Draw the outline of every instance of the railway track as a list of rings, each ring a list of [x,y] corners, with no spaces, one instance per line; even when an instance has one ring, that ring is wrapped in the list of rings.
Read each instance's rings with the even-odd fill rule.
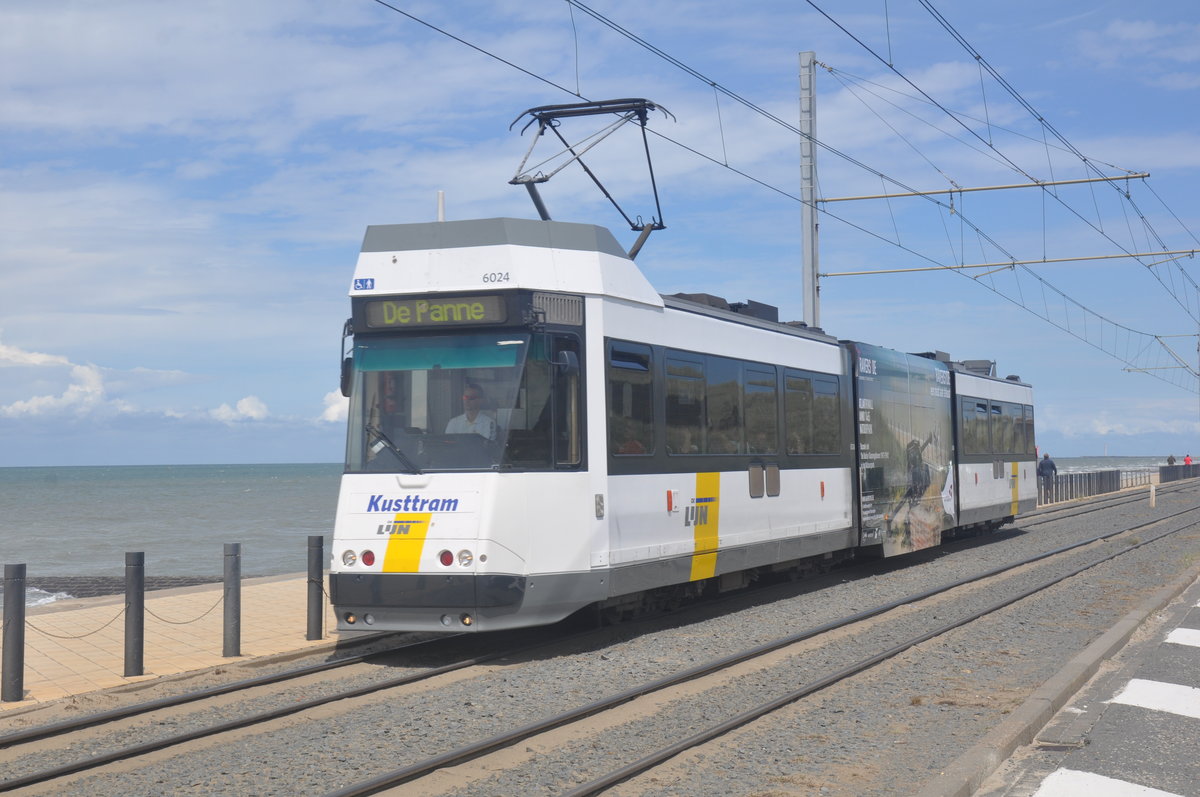
[[[631,767],[653,768],[680,751],[791,704],[939,636],[1109,560],[1153,543],[1148,528],[1174,524],[1167,534],[1186,533],[1195,523],[1186,519],[1200,508],[1191,505],[1148,522],[1093,535],[923,590],[789,634],[582,701],[566,709],[542,711],[535,722],[500,721],[506,731],[451,745],[441,740],[438,752],[369,778],[352,778],[357,768],[336,768],[322,777],[317,792],[305,786],[304,793],[369,794],[422,778],[420,789],[431,793],[452,792],[462,784],[495,779],[499,759],[524,758],[506,751],[524,740],[535,749],[564,747],[587,736],[589,727],[611,727],[639,714],[657,715],[661,706],[679,702],[678,693],[707,694],[726,688],[731,678],[756,678],[802,684],[756,706],[703,726],[685,722],[693,731],[585,783],[558,784],[552,792],[594,793],[635,775]],[[608,648],[614,633],[631,635],[630,629],[590,631],[565,640],[560,628],[539,639],[505,635],[506,648],[448,660],[454,645],[494,644],[480,635],[462,640],[442,639],[389,652],[302,668],[265,679],[253,679],[171,701],[157,701],[0,737],[0,760],[9,774],[0,784],[0,791],[106,794],[102,782],[140,768],[139,760],[153,769],[165,760],[219,748],[227,737],[235,747],[336,715],[352,717],[357,709],[399,699],[420,702],[420,693],[445,691],[489,693],[496,678],[514,668],[533,669],[560,656],[586,656],[597,647]],[[908,619],[940,616],[949,606],[968,602],[962,594],[1005,594],[958,618],[898,636]],[[833,646],[878,635],[886,638],[868,655],[839,655],[845,662],[814,679],[813,657],[823,658]],[[780,659],[806,676],[769,674]],[[236,718],[210,719],[235,704],[243,709]],[[1136,547],[1112,539],[1135,534],[1143,536]],[[422,721],[452,720],[455,712],[444,709],[441,717],[422,716]],[[1033,587],[1016,574],[1042,572]],[[1095,558],[1090,549],[1115,545],[1118,549]],[[416,666],[422,658],[442,660],[437,666]],[[479,764],[473,774],[462,770],[470,761]],[[576,690],[564,690],[567,703]],[[997,582],[1011,582],[1003,591]],[[1076,514],[1094,507],[1077,507]]]
[[[665,678],[641,684],[544,720],[446,753],[331,793],[331,797],[351,797],[374,794],[448,767],[454,767],[541,734],[651,696],[663,690],[707,678],[726,679],[737,665],[782,653],[824,635],[864,624],[903,607],[914,609],[918,604],[952,591],[970,587],[981,588],[1003,574],[1106,540],[1163,524],[1161,519],[1141,527],[1104,534],[980,574],[880,605],[857,614],[706,663]],[[573,797],[584,797],[598,793],[649,770],[687,750],[710,741],[821,690],[851,678],[926,641],[963,626],[1133,550],[1183,530],[1200,526],[1200,515],[1185,527],[1169,529],[1122,549],[1102,554],[1063,573],[1054,575],[933,628],[905,638],[894,645],[835,670],[811,678],[799,686],[691,734],[654,749],[636,761],[610,771],[564,793]],[[1197,508],[1177,512],[1172,518],[1197,514]],[[654,714],[658,704],[654,700],[642,714]]]

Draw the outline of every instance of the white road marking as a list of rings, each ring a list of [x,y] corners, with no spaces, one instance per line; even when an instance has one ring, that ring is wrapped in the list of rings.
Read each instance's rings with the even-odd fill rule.
[[[1060,769],[1045,778],[1033,797],[1183,797],[1176,794],[1091,773],[1065,769]]]
[[[1169,633],[1165,641],[1178,644],[1200,647],[1200,629],[1182,628],[1176,628]]]
[[[1111,702],[1127,704],[1164,712],[1200,719],[1200,689],[1176,684],[1138,679],[1132,679],[1121,692]]]

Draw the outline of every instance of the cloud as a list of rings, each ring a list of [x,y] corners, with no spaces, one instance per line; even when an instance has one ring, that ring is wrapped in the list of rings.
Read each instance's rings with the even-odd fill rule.
[[[1147,399],[1135,402],[1124,401],[1120,407],[1092,407],[1090,412],[1081,415],[1077,406],[1069,404],[1047,403],[1040,408],[1037,420],[1039,427],[1060,434],[1065,438],[1130,437],[1165,434],[1185,439],[1193,438],[1200,430],[1200,424],[1194,419],[1195,407],[1190,399],[1160,400]]]
[[[333,422],[346,422],[348,415],[349,400],[342,395],[340,391],[331,391],[324,396],[324,401],[325,407],[320,416],[320,421]]]
[[[35,366],[50,365],[69,365],[69,361],[62,356],[26,351],[14,346],[6,345],[0,341],[0,367],[15,365],[31,365]]]
[[[73,362],[66,356],[34,351],[0,342],[0,366],[5,376],[0,382],[0,415],[11,417],[126,413],[138,410],[127,398],[141,395],[156,389],[195,381],[194,377],[182,371],[152,369],[139,366],[131,369],[112,369],[90,363],[82,364]]]
[[[269,415],[268,405],[261,399],[252,395],[241,398],[232,408],[227,402],[207,412],[169,407],[151,409],[126,398],[140,399],[151,390],[197,381],[182,370],[162,371],[140,367],[123,370],[105,368],[92,364],[76,364],[62,356],[26,350],[16,346],[0,343],[0,368],[8,368],[7,377],[0,385],[0,407],[0,418],[91,418],[96,420],[131,415],[182,420],[191,418],[212,419],[225,423],[265,420]]]
[[[267,406],[262,400],[254,396],[248,396],[239,400],[233,408],[224,403],[209,413],[213,418],[226,423],[232,423],[249,420],[257,421],[266,419],[269,413]]]
[[[1161,70],[1192,66],[1200,63],[1200,47],[1196,43],[1200,25],[1185,23],[1164,24],[1142,20],[1112,20],[1104,29],[1085,31],[1078,36],[1080,53],[1100,66],[1125,70],[1130,69],[1150,82],[1167,89],[1182,89],[1193,88],[1195,75],[1186,76],[1176,73],[1165,79],[1159,74]]]
[[[0,406],[0,414],[9,417],[15,417],[60,414],[69,412],[80,415],[86,414],[105,404],[104,380],[99,368],[93,365],[77,365],[70,368],[72,382],[60,395],[43,395],[17,401],[5,406]],[[119,409],[120,405],[114,404],[113,407]]]

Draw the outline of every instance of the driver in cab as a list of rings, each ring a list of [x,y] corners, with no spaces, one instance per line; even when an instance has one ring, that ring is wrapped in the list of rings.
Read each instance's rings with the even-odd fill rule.
[[[448,422],[445,430],[446,434],[459,434],[474,433],[482,436],[489,440],[495,440],[497,432],[497,422],[493,417],[481,411],[484,403],[484,394],[482,389],[477,383],[466,383],[462,398],[464,409],[464,413],[453,418]]]

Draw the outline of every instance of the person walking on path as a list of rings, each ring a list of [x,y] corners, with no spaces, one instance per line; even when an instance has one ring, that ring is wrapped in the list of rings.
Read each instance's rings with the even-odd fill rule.
[[[1038,464],[1037,469],[1037,475],[1042,486],[1043,494],[1043,503],[1050,503],[1054,500],[1053,496],[1055,480],[1057,473],[1057,467],[1047,452]]]

